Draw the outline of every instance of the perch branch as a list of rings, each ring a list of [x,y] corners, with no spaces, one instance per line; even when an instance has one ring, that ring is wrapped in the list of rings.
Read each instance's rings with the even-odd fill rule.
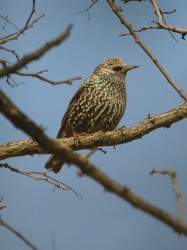
[[[80,140],[78,141],[73,138],[67,138],[55,139],[54,141],[67,145],[74,150],[87,149],[100,147],[107,146],[114,146],[119,144],[123,144],[141,138],[145,135],[159,128],[168,128],[174,123],[184,119],[187,117],[187,104],[185,103],[178,107],[167,112],[147,118],[139,123],[131,127],[127,128],[122,128],[114,131],[110,131],[103,133],[104,132],[93,133],[95,134],[81,135],[79,136]],[[35,141],[31,139],[27,139],[29,140],[25,140],[14,142],[9,142],[5,144],[0,145],[0,159],[2,160],[7,158],[21,156],[37,154],[41,154],[50,153],[44,149]],[[0,103],[2,102],[0,97]]]
[[[103,172],[97,168],[94,164],[91,163],[86,155],[79,155],[73,152],[70,147],[64,144],[61,144],[53,140],[50,140],[45,134],[41,128],[40,128],[24,114],[10,101],[2,91],[0,91],[0,109],[3,115],[16,127],[22,130],[34,139],[42,148],[48,152],[54,153],[60,158],[63,154],[63,159],[70,163],[75,164],[82,172],[90,177],[103,186],[106,190],[115,194],[135,207],[149,214],[171,227],[176,231],[185,235],[187,235],[187,226],[180,222],[168,213],[160,209],[139,197],[129,190],[128,188],[121,185],[109,177]]]

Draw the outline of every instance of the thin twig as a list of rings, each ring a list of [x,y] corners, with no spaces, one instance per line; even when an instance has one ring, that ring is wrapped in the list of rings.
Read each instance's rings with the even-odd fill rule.
[[[20,31],[20,29],[12,22],[8,19],[8,16],[4,17],[5,16],[0,15],[1,18],[6,21],[6,22],[3,27],[4,30],[6,24],[8,23],[12,25],[17,31]]]
[[[70,190],[74,193],[77,197],[82,199],[82,198],[81,194],[78,193],[72,188],[68,185],[60,181],[55,179],[55,178],[50,177],[47,173],[51,171],[49,170],[47,170],[43,172],[33,171],[21,171],[17,169],[12,167],[8,164],[6,163],[4,164],[0,163],[0,168],[6,168],[15,173],[24,175],[38,181],[38,180],[47,182],[48,183],[54,186],[54,187],[65,191]]]
[[[39,49],[36,51],[32,53],[25,56],[13,65],[6,67],[0,70],[0,77],[3,76],[5,76],[18,70],[22,68],[27,64],[30,62],[39,58],[48,51],[55,46],[60,44],[61,42],[66,40],[69,37],[72,26],[71,24],[64,32],[54,39],[48,42]]]
[[[34,16],[35,10],[35,4],[36,0],[32,0],[32,9],[30,14],[27,20],[23,29],[24,30],[27,28],[30,22],[30,19],[31,21],[33,14]]]
[[[172,14],[176,12],[176,9],[174,9],[170,11],[162,11],[162,13],[167,15],[168,14]]]
[[[173,32],[182,34],[182,39],[185,39],[185,35],[187,34],[187,30],[179,28],[174,26],[168,25],[165,23],[162,22],[164,21],[163,14],[161,14],[165,12],[161,11],[156,1],[157,0],[150,0],[151,3],[155,11],[156,16],[157,14],[158,20],[158,27],[159,29],[163,29],[168,30]],[[172,13],[171,11],[170,13]]]
[[[164,27],[162,25],[164,22],[164,25],[168,25],[167,24],[164,17],[164,13],[159,7],[156,1],[154,0],[150,0],[155,11],[156,16],[157,14],[158,22],[158,29],[160,29],[160,27]],[[168,29],[169,32],[173,39],[177,42],[177,41],[171,32],[172,31]],[[169,13],[168,11],[167,14]]]
[[[26,25],[28,26],[21,29],[19,30],[21,31],[15,32],[4,37],[0,38],[0,44],[4,44],[13,40],[17,40],[20,35],[24,34],[25,31],[34,26],[34,24],[36,24],[40,19],[44,17],[44,14],[42,14],[36,18],[28,25]]]
[[[53,81],[48,79],[48,78],[42,76],[40,75],[44,72],[46,72],[46,70],[42,71],[41,71],[33,73],[29,73],[17,71],[14,73],[20,76],[24,76],[29,77],[37,78],[41,80],[51,84],[52,85],[68,84],[71,85],[73,81],[78,80],[79,80],[82,78],[78,76],[79,77],[70,78],[65,80],[57,81]]]
[[[127,21],[120,13],[117,7],[114,3],[113,0],[107,0],[107,1],[110,6],[112,10],[118,18],[122,24],[126,27],[134,38],[136,43],[140,46],[151,59],[161,72],[165,77],[170,84],[178,93],[184,100],[186,103],[187,101],[187,96],[177,85],[169,75],[166,71],[153,54],[145,45],[141,40],[137,34],[134,30],[131,24],[127,22]]]
[[[9,86],[14,87],[16,87],[20,84],[17,84],[13,77],[11,75],[7,75],[6,79],[6,83],[7,82]]]
[[[30,248],[34,250],[38,250],[39,249],[35,246],[19,232],[11,226],[4,221],[5,220],[0,219],[0,225],[6,228],[11,232],[14,234],[24,242],[25,242],[26,245],[30,247]]]
[[[171,178],[173,189],[174,192],[176,196],[177,202],[178,217],[179,221],[183,222],[183,202],[182,197],[179,186],[177,179],[177,175],[175,171],[171,170],[164,170],[156,168],[154,168],[150,173],[150,174],[154,174],[156,173],[160,174],[165,175],[165,174],[170,176]]]
[[[76,15],[81,14],[85,12],[89,13],[88,14],[88,21],[90,18],[89,9],[90,9],[99,1],[97,0],[93,0],[91,5],[87,8],[85,10],[81,11],[75,13]]]
[[[23,27],[24,28],[19,29],[15,24],[12,23],[14,22],[9,21],[7,17],[3,19],[7,22],[14,26],[18,31],[1,38],[0,39],[0,44],[3,44],[8,42],[14,40],[18,39],[19,36],[23,34],[24,34],[24,32],[30,28],[41,19],[44,15],[45,14],[42,14],[36,18],[31,22],[31,20],[35,12],[35,4],[36,0],[32,0],[32,5],[30,14],[25,23]],[[2,15],[1,17],[3,18]]]
[[[140,32],[145,31],[151,29],[158,29],[158,26],[144,26],[141,28],[133,31],[136,32]],[[131,35],[130,31],[129,33],[122,33],[119,35],[120,37],[123,36]]]
[[[3,46],[0,46],[0,50],[1,49],[8,52],[12,53],[15,57],[18,62],[20,60],[18,55],[15,50],[12,50],[7,48]]]

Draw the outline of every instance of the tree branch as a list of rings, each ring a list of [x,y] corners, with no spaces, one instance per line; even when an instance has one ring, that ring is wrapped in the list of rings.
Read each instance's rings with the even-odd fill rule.
[[[38,250],[38,248],[36,247],[27,239],[19,232],[11,226],[5,222],[1,219],[0,220],[0,225],[6,228],[11,232],[17,236],[19,238],[28,246],[32,249],[34,250]]]
[[[61,144],[53,140],[51,140],[46,136],[41,128],[40,128],[24,114],[16,108],[14,104],[6,97],[2,91],[0,91],[0,109],[3,115],[9,120],[18,128],[22,130],[34,139],[42,148],[48,152],[55,153],[59,157],[63,157],[67,162],[75,164],[82,172],[90,177],[100,184],[108,191],[114,193],[121,198],[125,200],[132,205],[149,214],[171,227],[176,231],[185,235],[187,235],[187,226],[182,223],[166,212],[154,206],[148,202],[137,196],[126,187],[123,186],[118,183],[110,178],[93,164],[89,161],[87,155],[79,155],[73,152],[70,147],[64,144]]]
[[[20,76],[29,77],[37,78],[41,80],[42,81],[49,83],[52,85],[68,84],[71,85],[73,81],[78,80],[82,79],[81,78],[80,76],[72,78],[66,79],[67,80],[55,81],[51,80],[45,77],[41,76],[42,73],[47,71],[48,70],[44,70],[37,72],[33,73],[29,73],[17,71],[14,73]]]
[[[39,49],[36,51],[30,54],[25,56],[13,65],[5,67],[4,68],[0,70],[0,77],[5,76],[6,76],[11,73],[13,73],[18,70],[22,68],[27,64],[30,62],[35,60],[39,58],[45,53],[55,46],[59,44],[63,41],[64,41],[69,37],[72,26],[71,24],[63,33],[56,38],[48,42]]]
[[[118,18],[123,25],[127,28],[135,40],[136,43],[141,47],[154,63],[161,72],[165,77],[170,84],[178,93],[184,100],[186,103],[187,101],[187,96],[177,85],[168,74],[163,67],[156,58],[153,54],[145,45],[138,36],[132,27],[132,25],[126,21],[126,20],[120,13],[116,5],[115,5],[113,0],[107,0],[107,1],[110,6],[112,10]]]
[[[38,22],[43,16],[44,18],[44,14],[42,14],[36,18],[31,22],[31,20],[35,12],[35,6],[36,0],[32,0],[32,6],[29,17],[27,19],[23,27],[24,28],[19,29],[14,23],[10,21],[7,17],[3,17],[1,14],[0,17],[6,21],[5,25],[4,26],[8,23],[12,25],[17,31],[17,32],[8,35],[2,38],[0,38],[0,44],[4,44],[13,40],[17,40],[20,35],[24,34],[25,31],[34,26],[34,24]]]
[[[158,173],[164,175],[166,174],[170,176],[172,181],[173,190],[176,196],[177,201],[178,215],[178,220],[182,222],[183,220],[183,203],[182,196],[180,191],[179,186],[177,179],[177,175],[176,171],[170,170],[165,170],[156,168],[154,169],[149,173],[152,174]]]
[[[106,190],[115,194],[128,202],[133,206],[140,209],[141,210],[145,211],[163,222],[173,228],[174,230],[187,236],[187,225],[186,225],[182,223],[177,219],[176,219],[169,214],[153,205],[144,200],[137,196],[126,187],[121,185],[109,177],[100,170],[92,165],[93,166],[90,165],[86,167],[86,168],[82,166],[79,166],[83,173],[89,176],[97,182],[101,184]]]
[[[15,173],[24,175],[38,181],[43,181],[48,183],[54,187],[54,189],[57,188],[63,190],[69,190],[73,192],[77,197],[82,199],[82,198],[81,194],[78,193],[72,188],[68,185],[56,179],[49,176],[48,173],[51,170],[46,170],[42,172],[34,171],[20,171],[19,169],[12,167],[9,165],[5,163],[6,164],[1,164],[0,162],[0,168],[6,168]],[[0,208],[1,210],[1,205]]]
[[[150,0],[151,3],[154,9],[156,15],[158,19],[157,25],[158,23],[158,29],[163,29],[168,30],[173,32],[182,34],[182,38],[183,40],[186,34],[187,34],[187,30],[176,27],[169,25],[168,25],[162,21],[164,20],[163,14],[166,13],[160,10],[160,9],[156,1],[154,0]],[[173,13],[175,10],[172,12],[166,12],[168,14],[169,13]]]
[[[169,128],[172,124],[181,120],[187,118],[187,104],[185,103],[176,108],[164,113],[147,118],[136,125],[129,128],[124,128],[113,131],[105,132],[107,133],[99,132],[94,134],[86,135],[79,135],[79,141],[75,140],[75,138],[70,138],[54,139],[54,141],[64,144],[70,147],[74,150],[87,149],[100,147],[107,146],[114,146],[119,144],[123,144],[141,138],[145,135],[159,128]],[[42,149],[40,145],[34,140],[29,139],[15,142],[9,142],[5,144],[0,145],[0,158],[1,160],[12,157],[23,156],[28,155],[39,154],[52,153],[43,149]],[[0,104],[1,102],[1,96],[0,98]]]

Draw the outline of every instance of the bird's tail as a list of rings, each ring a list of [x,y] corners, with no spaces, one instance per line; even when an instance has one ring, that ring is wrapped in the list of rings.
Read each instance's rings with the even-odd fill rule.
[[[54,155],[52,155],[48,160],[45,165],[45,168],[48,169],[52,169],[54,173],[58,173],[61,169],[64,163],[64,160],[59,158],[58,156]]]

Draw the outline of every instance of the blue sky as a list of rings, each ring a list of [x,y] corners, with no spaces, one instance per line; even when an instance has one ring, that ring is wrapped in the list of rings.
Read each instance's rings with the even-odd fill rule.
[[[41,20],[20,39],[7,45],[10,49],[15,49],[21,56],[36,50],[46,42],[63,32],[70,23],[74,25],[70,38],[58,47],[54,48],[39,60],[28,65],[31,72],[46,69],[50,69],[44,76],[54,80],[60,80],[78,76],[82,76],[82,80],[74,82],[71,86],[67,85],[52,86],[48,84],[32,78],[21,78],[15,77],[16,83],[25,83],[13,88],[7,85],[5,79],[1,80],[1,88],[12,100],[17,106],[38,124],[46,128],[46,133],[52,138],[56,137],[62,117],[72,96],[81,82],[92,73],[98,63],[109,57],[118,56],[124,59],[127,64],[141,66],[137,69],[129,72],[126,79],[128,100],[125,115],[118,126],[131,126],[145,119],[148,114],[154,115],[167,111],[180,105],[183,101],[166,80],[148,57],[131,37],[118,37],[121,33],[126,31],[114,15],[105,1],[99,1],[90,11],[90,20],[86,13],[76,15],[75,13],[87,8],[91,1],[83,0],[45,1],[37,0],[35,18],[43,12],[46,16]],[[52,186],[2,169],[0,177],[0,196],[4,196],[4,201],[8,207],[2,211],[3,219],[22,233],[40,249],[51,250],[53,240],[57,249],[105,249],[109,250],[118,249],[151,250],[164,249],[186,249],[187,240],[184,236],[180,236],[171,229],[148,215],[136,209],[113,195],[104,191],[102,187],[87,177],[77,177],[77,168],[65,166],[58,175],[51,175],[70,186],[83,196],[83,200],[79,199],[69,191],[53,190]],[[128,186],[132,191],[161,208],[177,217],[176,199],[172,190],[171,182],[168,176],[148,175],[153,168],[173,169],[177,171],[181,191],[183,196],[184,218],[186,223],[187,203],[187,170],[186,166],[187,162],[186,146],[187,142],[187,121],[183,120],[168,129],[159,129],[139,140],[123,145],[105,148],[107,154],[98,152],[92,156],[91,160],[101,169],[111,177],[123,184]],[[187,49],[186,41],[181,40],[180,35],[175,33],[176,43],[167,31],[148,31],[139,34],[144,43],[154,54],[177,84],[187,93],[187,83],[186,59]],[[147,25],[156,18],[153,13],[149,1],[125,5],[120,0],[117,5],[122,5],[124,10],[122,14],[137,28]],[[28,15],[31,5],[31,1],[15,0],[0,0],[1,15],[9,17],[18,27],[22,26]],[[166,16],[166,21],[170,24],[185,28],[187,21],[186,10],[187,4],[185,0],[179,1],[171,1],[158,1],[162,10],[178,9],[175,14]],[[42,170],[49,155],[36,155],[9,159],[3,161],[20,170]],[[22,140],[29,137],[21,131],[16,129],[11,123],[0,114],[0,143]],[[0,227],[2,249],[29,249],[26,245],[5,229]],[[6,25],[6,29],[1,31],[1,36],[14,31],[10,25]],[[0,50],[1,57],[13,62],[13,58]],[[4,26],[1,19],[0,27]]]

